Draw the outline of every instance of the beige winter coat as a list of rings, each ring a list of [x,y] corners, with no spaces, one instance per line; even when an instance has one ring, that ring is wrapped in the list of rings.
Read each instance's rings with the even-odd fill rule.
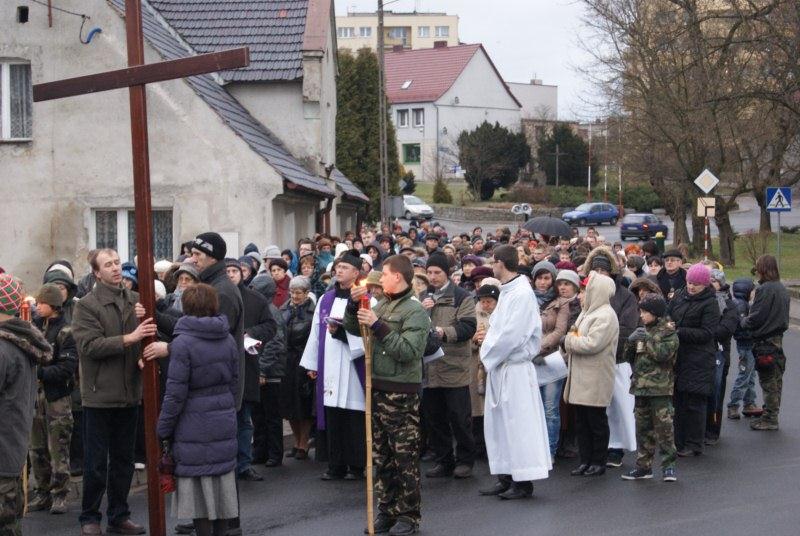
[[[567,334],[565,344],[569,362],[569,372],[565,386],[564,397],[569,404],[599,407],[607,407],[611,401],[614,385],[614,377],[619,328],[617,317],[609,302],[616,292],[616,286],[613,279],[592,271],[587,287],[582,311],[576,322],[577,332],[572,331]]]
[[[570,313],[570,308],[569,303],[575,298],[565,298],[559,296],[549,303],[541,313],[542,327],[543,336],[540,350],[540,354],[547,355],[557,350],[559,341],[567,332]]]

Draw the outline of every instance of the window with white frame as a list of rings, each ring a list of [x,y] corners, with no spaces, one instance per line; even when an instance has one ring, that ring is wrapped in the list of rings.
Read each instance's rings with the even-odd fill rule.
[[[120,209],[95,209],[92,221],[93,228],[91,235],[93,241],[92,248],[111,248],[117,251],[122,261],[133,261],[136,251],[135,214],[133,210],[128,208]],[[153,254],[155,259],[173,259],[175,254],[173,247],[173,214],[171,209],[153,209],[152,214],[153,242]]]
[[[360,37],[364,38],[371,37],[372,32],[372,28],[370,27],[360,27],[359,29],[359,33]]]
[[[424,112],[424,108],[418,108],[412,110],[413,127],[423,127],[425,122]]]
[[[449,37],[449,26],[436,26],[435,29],[435,36],[438,37]]]
[[[355,37],[355,31],[354,27],[337,27],[337,38],[351,38]]]
[[[408,32],[406,27],[394,27],[389,29],[388,36],[393,39],[404,39],[408,37]]]
[[[419,26],[418,29],[418,37],[423,38],[429,38],[430,36],[430,27],[428,26]]]
[[[22,61],[9,60],[0,62],[0,140],[27,140],[32,138],[32,102],[31,69],[30,63]]]
[[[409,123],[409,112],[406,108],[401,110],[397,110],[397,128],[403,128],[408,127]]]

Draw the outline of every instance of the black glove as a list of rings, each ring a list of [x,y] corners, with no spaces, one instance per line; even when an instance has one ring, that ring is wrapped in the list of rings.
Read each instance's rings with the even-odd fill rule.
[[[647,332],[645,328],[641,326],[634,330],[628,338],[628,341],[633,342],[647,339]]]

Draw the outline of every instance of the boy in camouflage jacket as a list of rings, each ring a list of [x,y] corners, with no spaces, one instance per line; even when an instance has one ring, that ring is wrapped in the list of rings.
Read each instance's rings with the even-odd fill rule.
[[[652,463],[656,446],[660,449],[663,481],[675,481],[676,448],[674,442],[672,397],[674,385],[674,367],[679,343],[678,336],[673,324],[666,319],[666,302],[661,296],[652,294],[644,297],[639,303],[640,317],[643,324],[629,336],[625,351],[625,357],[632,364],[633,372],[630,392],[635,396],[635,410],[637,450],[636,468],[621,477],[626,480],[652,479]]]

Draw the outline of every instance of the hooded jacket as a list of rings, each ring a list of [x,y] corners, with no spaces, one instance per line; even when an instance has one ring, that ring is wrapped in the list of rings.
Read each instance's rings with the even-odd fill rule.
[[[74,388],[75,373],[78,367],[77,348],[69,326],[63,316],[58,316],[46,322],[40,318],[35,323],[37,328],[43,331],[46,339],[51,344],[53,351],[53,360],[46,365],[40,366],[37,372],[37,377],[42,383],[46,400],[51,402],[70,395]]]
[[[470,382],[469,367],[471,352],[471,338],[475,334],[477,326],[474,300],[467,291],[449,281],[441,294],[436,298],[434,307],[428,311],[430,315],[432,326],[442,328],[444,334],[441,347],[445,355],[427,365],[427,382],[426,387],[443,387],[450,388],[468,386]]]
[[[170,349],[170,364],[165,394],[157,428],[159,439],[172,439],[172,450],[176,463],[175,476],[187,477],[223,475],[233,470],[236,464],[238,447],[237,438],[236,397],[238,392],[240,351],[230,332],[226,316],[214,317],[182,316],[175,326],[175,336]]]
[[[35,367],[45,365],[52,359],[52,348],[42,334],[28,322],[13,318],[0,323],[0,415],[2,415],[2,433],[0,433],[0,477],[9,478],[18,478],[21,472],[27,455],[37,387]]]
[[[746,346],[752,346],[752,335],[749,330],[741,327],[741,319],[748,316],[750,308],[750,296],[755,286],[752,280],[748,278],[739,278],[734,281],[732,287],[732,296],[740,319],[740,323],[734,334],[734,338],[737,343],[737,347]]]
[[[598,273],[591,273],[581,313],[575,323],[576,331],[568,332],[564,344],[568,357],[569,373],[565,384],[564,399],[571,404],[598,407],[606,407],[610,404],[613,392],[616,356],[619,336],[619,325],[616,314],[611,306],[610,301],[616,290],[616,285],[612,279]]]
[[[587,257],[585,266],[590,267],[593,259],[599,255],[603,255],[610,261],[612,269],[611,277],[615,284],[615,293],[609,302],[617,316],[619,327],[618,344],[615,358],[617,363],[625,362],[624,347],[628,337],[638,326],[639,320],[638,307],[636,297],[623,283],[623,277],[612,253],[607,247],[601,246],[591,251]]]
[[[674,323],[678,333],[680,343],[675,368],[676,375],[675,390],[706,395],[711,394],[717,347],[714,333],[720,319],[720,312],[713,287],[709,286],[697,294],[691,296],[685,288],[679,289],[668,305],[668,314]]]
[[[663,297],[661,289],[657,283],[652,279],[646,276],[638,277],[631,282],[629,289],[638,300],[638,292],[643,289],[650,293],[656,294]]]

